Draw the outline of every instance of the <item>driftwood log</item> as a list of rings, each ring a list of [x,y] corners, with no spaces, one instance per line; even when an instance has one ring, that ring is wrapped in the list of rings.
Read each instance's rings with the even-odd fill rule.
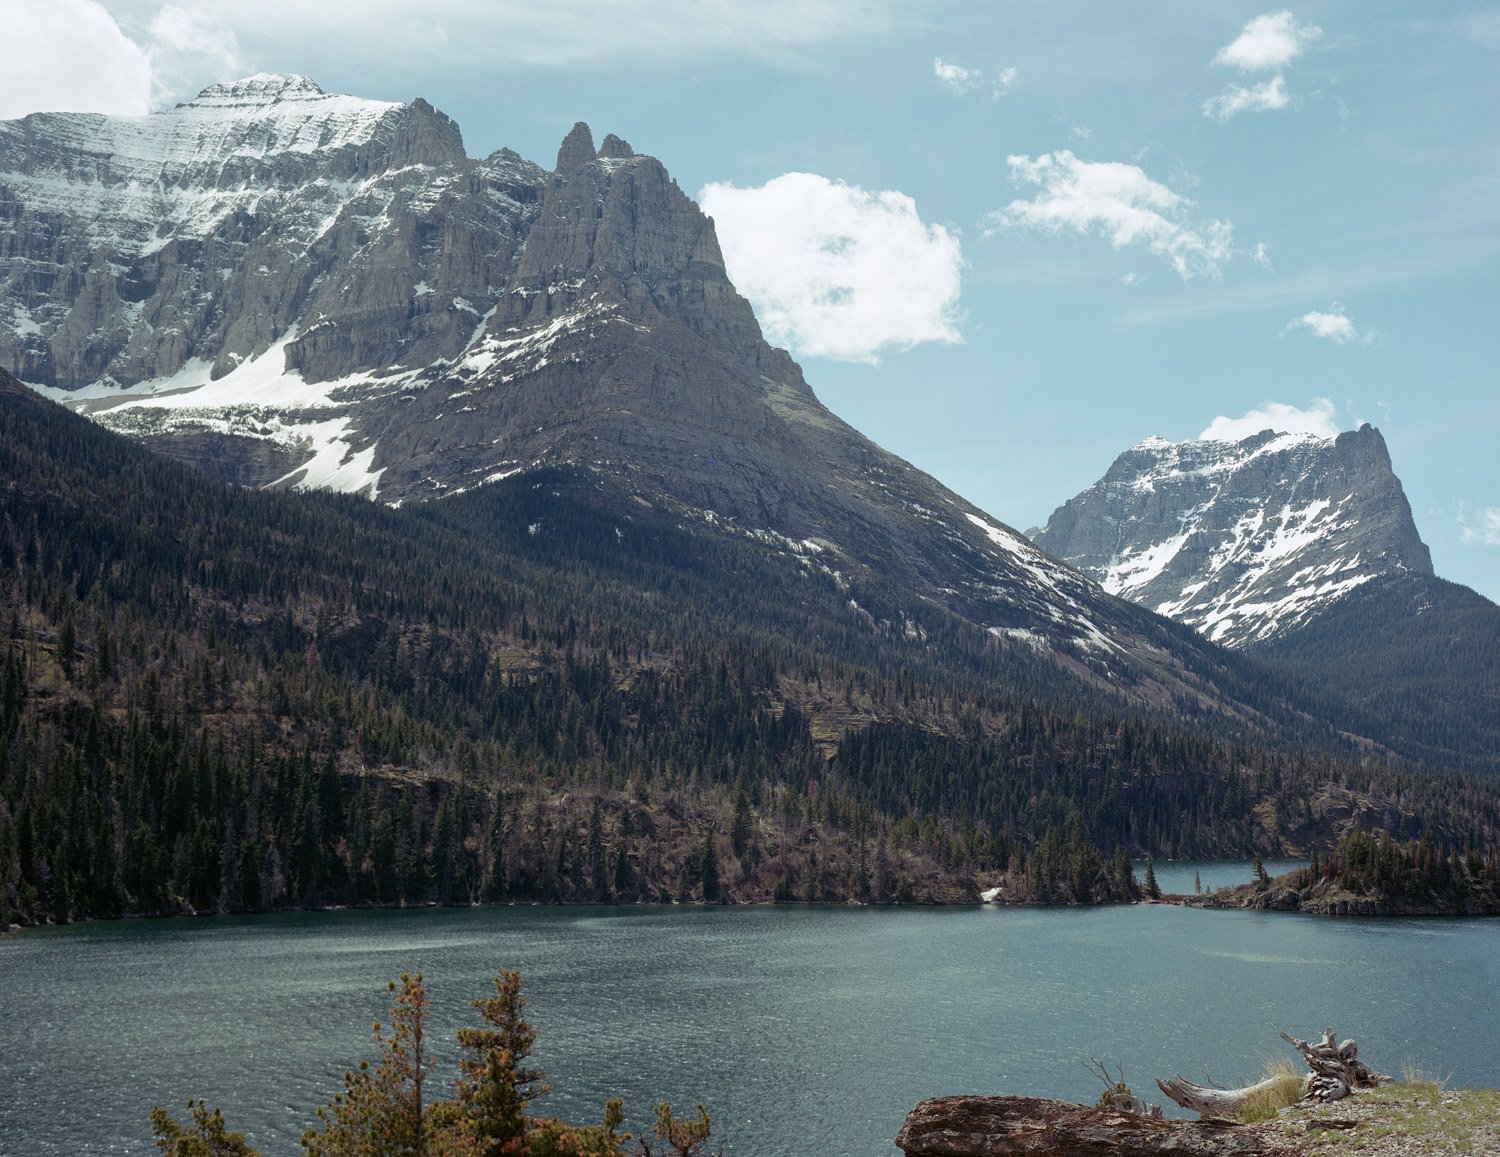
[[[924,1101],[909,1113],[895,1143],[909,1157],[1271,1157],[1284,1151],[1283,1145],[1260,1129],[1221,1120],[1166,1120],[1108,1109],[1097,1109],[1026,1096],[946,1096]]]
[[[1312,1043],[1281,1033],[1281,1037],[1301,1054],[1310,1071],[1304,1079],[1302,1101],[1306,1103],[1329,1103],[1347,1097],[1356,1089],[1373,1087],[1393,1079],[1376,1072],[1358,1059],[1358,1046],[1352,1039],[1337,1043],[1333,1028],[1326,1028],[1322,1042]],[[1167,1081],[1157,1080],[1157,1085],[1165,1095],[1182,1107],[1194,1110],[1204,1117],[1232,1116],[1246,1100],[1275,1086],[1278,1078],[1271,1078],[1253,1085],[1230,1090],[1201,1086],[1178,1075]]]

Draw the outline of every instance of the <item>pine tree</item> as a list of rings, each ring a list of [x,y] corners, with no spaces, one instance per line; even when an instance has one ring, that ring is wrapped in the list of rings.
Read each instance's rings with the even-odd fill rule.
[[[345,1090],[317,1112],[323,1126],[308,1130],[302,1137],[303,1148],[310,1157],[359,1157],[423,1153],[423,1082],[433,1063],[424,1048],[424,1025],[428,1004],[421,975],[402,974],[399,986],[393,981],[388,987],[395,995],[386,1029],[378,1022],[372,1030],[381,1055],[375,1067],[362,1060],[359,1069],[345,1074]]]
[[[525,1065],[538,1035],[523,1015],[527,1000],[523,994],[519,971],[499,969],[494,978],[496,996],[471,1002],[488,1028],[462,1028],[456,1035],[465,1055],[461,1057],[457,1099],[488,1157],[514,1153],[527,1128],[525,1109],[529,1103],[550,1091],[543,1070]]]
[[[160,1106],[151,1109],[151,1119],[157,1148],[168,1157],[260,1157],[259,1152],[248,1144],[242,1133],[228,1131],[220,1108],[208,1109],[203,1100],[188,1102],[193,1124],[184,1128]]]
[[[706,903],[717,903],[720,898],[720,888],[716,849],[713,830],[710,828],[706,835],[702,855],[701,871],[702,897]]]

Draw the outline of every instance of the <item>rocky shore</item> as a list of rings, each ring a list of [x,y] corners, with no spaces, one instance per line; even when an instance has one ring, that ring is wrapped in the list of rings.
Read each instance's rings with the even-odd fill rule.
[[[1330,1105],[1301,1105],[1282,1110],[1270,1121],[1248,1124],[1212,1119],[1198,1121],[1162,1120],[1023,1096],[952,1096],[927,1099],[911,1111],[895,1142],[908,1157],[1327,1157],[1354,1152],[1367,1157],[1447,1157],[1451,1154],[1500,1154],[1500,1090],[1445,1090],[1427,1081],[1369,1090]]]

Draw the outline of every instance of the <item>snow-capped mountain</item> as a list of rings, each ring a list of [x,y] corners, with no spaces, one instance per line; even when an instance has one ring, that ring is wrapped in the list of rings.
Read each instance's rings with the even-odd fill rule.
[[[1379,431],[1367,425],[1332,438],[1265,431],[1241,441],[1168,441],[1154,436],[1120,455],[1102,479],[1054,511],[1045,528],[1031,533],[1037,544],[1098,580],[1105,589],[1192,626],[1216,642],[1238,647],[1258,645],[1301,629],[1335,603],[1370,581],[1394,574],[1432,575],[1432,565]]]
[[[1054,652],[1063,667],[1152,698],[1221,698],[1202,689],[1219,659],[1044,553],[1019,534],[852,430],[820,404],[789,355],[765,343],[751,308],[728,280],[713,225],[656,161],[611,135],[597,149],[587,125],[574,126],[549,172],[505,150],[478,162],[465,157],[457,126],[421,100],[403,106],[328,95],[303,77],[261,76],[211,89],[179,108],[137,119],[49,113],[0,126],[0,328],[0,367],[105,425],[240,484],[353,490],[392,504],[444,497],[543,465],[581,465],[635,498],[758,540],[837,580],[874,575],[905,604],[882,618],[851,604],[874,628],[922,638],[922,607],[937,604],[1018,645]]]

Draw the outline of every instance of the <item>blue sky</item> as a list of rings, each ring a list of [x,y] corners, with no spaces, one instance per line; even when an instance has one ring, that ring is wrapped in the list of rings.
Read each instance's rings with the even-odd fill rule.
[[[1066,0],[914,1],[568,0],[300,1],[0,0],[22,64],[0,79],[0,117],[52,106],[139,113],[192,95],[205,84],[262,70],[306,73],[328,90],[401,101],[422,95],[459,121],[471,156],[507,146],[549,167],[563,133],[580,118],[653,154],[715,214],[731,271],[774,339],[791,347],[821,399],[849,422],[1009,523],[1025,529],[1102,474],[1117,453],[1148,435],[1195,438],[1218,417],[1275,416],[1270,423],[1330,431],[1369,421],[1383,430],[1438,572],[1500,600],[1500,6],[1480,4],[1071,3]]]

